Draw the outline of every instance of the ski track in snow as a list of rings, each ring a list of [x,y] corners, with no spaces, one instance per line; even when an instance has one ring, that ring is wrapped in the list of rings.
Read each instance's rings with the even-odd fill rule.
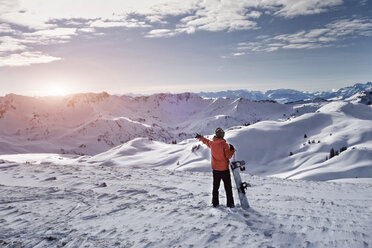
[[[317,182],[253,176],[242,174],[242,179],[252,184],[247,193],[251,208],[248,212],[240,208],[237,192],[234,187],[234,197],[237,207],[231,210],[223,206],[216,208],[211,208],[212,174],[207,172],[174,171],[163,169],[129,168],[122,166],[33,164],[4,162],[0,167],[0,247],[246,247],[369,247],[372,243],[370,231],[372,224],[372,199],[371,192],[372,184],[368,183],[355,184],[351,183]],[[220,204],[226,204],[225,192],[221,184],[220,195]]]

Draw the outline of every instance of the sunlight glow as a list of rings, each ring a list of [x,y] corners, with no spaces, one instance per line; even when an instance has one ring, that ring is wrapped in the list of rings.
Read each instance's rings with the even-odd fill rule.
[[[61,96],[69,94],[69,92],[63,85],[57,84],[52,84],[48,86],[47,86],[45,90],[43,95],[50,96]]]

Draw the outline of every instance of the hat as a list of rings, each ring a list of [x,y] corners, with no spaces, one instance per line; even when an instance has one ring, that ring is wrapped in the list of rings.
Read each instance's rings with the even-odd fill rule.
[[[215,130],[216,136],[216,137],[220,138],[224,138],[225,133],[223,129],[219,127]]]

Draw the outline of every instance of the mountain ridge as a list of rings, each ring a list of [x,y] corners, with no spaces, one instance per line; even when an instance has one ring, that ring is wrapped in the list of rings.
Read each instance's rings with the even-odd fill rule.
[[[143,137],[167,143],[178,142],[188,138],[194,137],[195,133],[208,134],[214,131],[215,127],[219,126],[225,129],[235,126],[248,125],[264,120],[284,120],[293,115],[299,115],[315,109],[309,106],[302,109],[289,105],[285,105],[270,101],[257,102],[244,99],[206,99],[192,93],[174,94],[157,94],[149,96],[131,97],[110,95],[104,92],[99,94],[93,93],[70,95],[63,97],[28,97],[12,94],[0,98],[0,134],[2,145],[0,149],[0,153],[14,153],[27,151],[34,152],[54,152],[63,153],[94,154],[105,151],[118,145],[138,137]],[[36,149],[30,149],[33,145]]]
[[[241,90],[231,90],[215,92],[202,92],[196,93],[202,97],[213,98],[225,97],[232,98],[238,98],[240,97],[252,100],[273,100],[282,103],[293,102],[303,100],[313,99],[318,98],[322,98],[326,100],[344,100],[359,92],[368,91],[372,91],[372,82],[368,82],[364,84],[358,83],[352,86],[348,86],[341,88],[336,91],[318,91],[314,92],[302,91],[290,89],[284,89],[268,90],[264,92],[260,91],[251,91],[243,89]]]

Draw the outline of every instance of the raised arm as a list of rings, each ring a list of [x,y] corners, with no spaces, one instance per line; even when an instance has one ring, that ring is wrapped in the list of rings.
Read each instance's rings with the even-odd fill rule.
[[[211,143],[213,143],[208,139],[207,139],[202,136],[198,134],[197,134],[195,138],[197,138],[206,145],[210,148],[211,147]]]

